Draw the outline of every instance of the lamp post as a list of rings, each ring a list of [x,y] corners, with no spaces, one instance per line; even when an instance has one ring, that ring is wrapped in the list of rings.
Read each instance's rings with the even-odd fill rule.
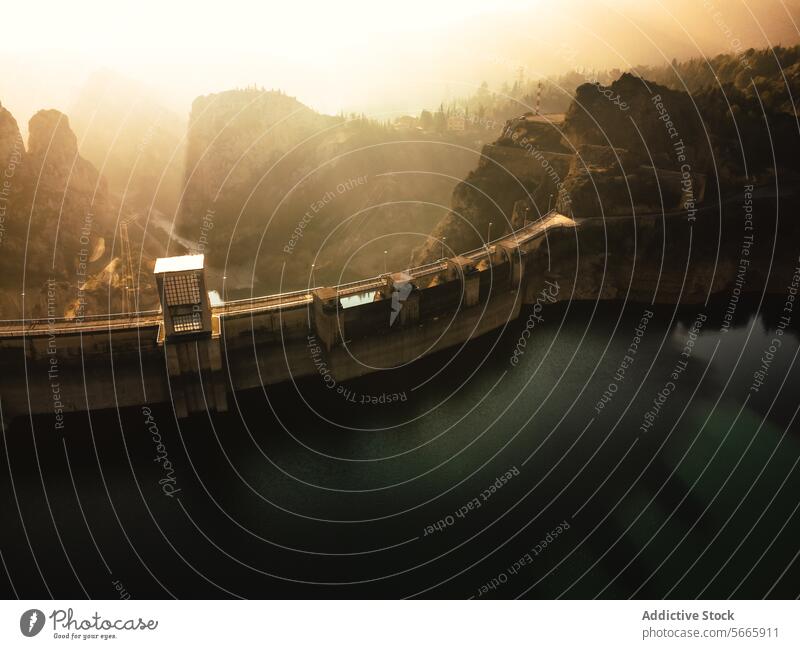
[[[315,268],[315,264],[312,263],[311,268],[311,282],[312,288],[315,288],[315,279],[314,274]]]
[[[441,242],[441,257],[439,258],[444,259],[445,257],[445,245],[446,237],[442,237]]]
[[[493,223],[490,221],[488,225],[486,242],[487,248],[488,248],[490,240],[491,240],[491,230]]]
[[[552,202],[553,194],[551,194],[549,195],[548,208],[548,213],[551,209],[551,206]]]
[[[387,258],[388,250],[384,250],[384,274],[388,273],[387,272]]]

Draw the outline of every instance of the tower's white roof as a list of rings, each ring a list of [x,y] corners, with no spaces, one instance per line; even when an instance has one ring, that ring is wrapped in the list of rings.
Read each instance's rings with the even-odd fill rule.
[[[194,270],[199,270],[203,269],[204,263],[204,254],[198,254],[196,255],[189,255],[159,258],[155,261],[154,274],[176,272]]]

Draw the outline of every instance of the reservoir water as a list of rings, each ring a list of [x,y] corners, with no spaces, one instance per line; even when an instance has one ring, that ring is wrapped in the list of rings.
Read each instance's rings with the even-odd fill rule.
[[[177,421],[169,405],[70,415],[64,431],[54,432],[51,419],[18,420],[4,428],[0,485],[5,524],[0,541],[3,563],[0,585],[5,595],[27,598],[296,597],[657,598],[796,597],[800,592],[800,471],[798,336],[794,322],[781,321],[783,301],[754,301],[738,303],[728,328],[722,326],[727,303],[684,307],[607,303],[546,304],[496,333],[397,370],[342,384],[324,376],[237,395],[229,412]]]

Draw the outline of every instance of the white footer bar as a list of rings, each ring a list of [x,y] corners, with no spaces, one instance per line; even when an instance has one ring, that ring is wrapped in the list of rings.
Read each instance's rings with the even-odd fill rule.
[[[800,647],[800,603],[793,601],[673,601],[669,602],[639,601],[467,601],[165,601],[131,600],[86,602],[0,601],[0,647],[75,646],[156,647],[216,646],[222,643],[228,649],[244,646],[407,649],[411,647],[614,647],[680,646],[771,647]]]

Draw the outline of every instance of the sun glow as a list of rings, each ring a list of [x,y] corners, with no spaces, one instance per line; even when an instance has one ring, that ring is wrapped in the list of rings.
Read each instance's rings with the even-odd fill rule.
[[[663,63],[673,58],[730,50],[730,38],[722,33],[706,9],[693,0],[660,0],[651,4],[628,0],[433,0],[380,1],[376,0],[307,0],[303,2],[168,2],[152,0],[109,2],[94,0],[77,3],[46,0],[39,3],[13,3],[3,8],[4,33],[0,49],[10,71],[0,79],[0,100],[24,119],[45,104],[68,112],[76,90],[100,67],[150,87],[166,106],[183,115],[197,95],[251,85],[282,89],[321,112],[362,111],[378,118],[437,106],[441,100],[473,93],[484,79],[493,87],[516,78],[521,67],[528,76],[560,74],[575,66],[624,69],[635,63]],[[747,46],[766,46],[760,32],[735,34]],[[762,26],[775,42],[791,20]],[[735,24],[734,7],[725,4],[724,24]],[[653,37],[660,43],[679,43],[673,49],[653,47]],[[680,35],[672,40],[663,37],[667,32]],[[785,7],[769,15],[787,14]],[[753,0],[764,4],[782,0]]]

